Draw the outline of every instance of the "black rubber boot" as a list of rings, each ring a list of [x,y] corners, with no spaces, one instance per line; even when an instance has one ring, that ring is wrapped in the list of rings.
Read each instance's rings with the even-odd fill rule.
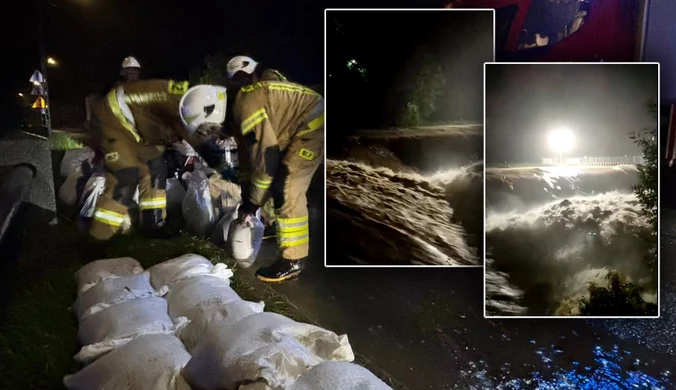
[[[294,260],[279,259],[277,262],[268,267],[261,268],[256,271],[256,275],[259,280],[269,283],[274,283],[292,279],[298,277],[304,268],[304,259]]]

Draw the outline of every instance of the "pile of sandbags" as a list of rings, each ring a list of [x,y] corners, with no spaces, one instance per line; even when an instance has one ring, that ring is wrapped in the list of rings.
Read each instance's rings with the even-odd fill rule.
[[[156,265],[144,271],[140,264],[132,258],[98,260],[87,265],[77,272],[78,294],[73,310],[79,322],[78,338],[84,346],[75,359],[87,365],[80,371],[63,379],[67,389],[110,390],[201,389],[205,390],[354,389],[380,390],[390,388],[364,368],[348,363],[355,359],[347,337],[312,325],[297,322],[278,314],[264,312],[264,303],[244,301],[230,286],[228,282],[233,272],[222,264],[214,265],[200,255],[188,254]]]
[[[93,162],[94,158],[94,150],[86,148],[75,149],[66,151],[60,166],[60,175],[66,178],[64,182],[59,189],[58,195],[61,202],[68,206],[75,206],[80,199],[84,191],[85,184],[95,169]]]

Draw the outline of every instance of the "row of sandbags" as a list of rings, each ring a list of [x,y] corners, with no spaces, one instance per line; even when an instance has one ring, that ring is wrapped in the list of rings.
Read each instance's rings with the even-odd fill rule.
[[[351,389],[377,390],[390,388],[365,369],[351,363],[354,357],[347,338],[315,326],[296,322],[278,314],[265,312],[263,303],[245,301],[228,285],[232,272],[222,264],[214,265],[200,255],[188,254],[154,266],[145,271],[137,261],[131,258],[99,260],[88,264],[77,272],[78,296],[72,309],[79,322],[78,338],[83,347],[75,358],[86,366],[78,373],[64,377],[64,383],[68,389],[106,390],[131,389],[145,390],[190,389],[262,390]]]

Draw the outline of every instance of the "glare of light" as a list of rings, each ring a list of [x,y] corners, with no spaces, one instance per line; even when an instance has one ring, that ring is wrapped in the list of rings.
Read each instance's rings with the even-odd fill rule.
[[[50,65],[54,66],[57,65],[57,61],[52,57],[48,57],[47,60],[47,64]]]
[[[22,93],[18,93],[19,98],[20,97],[24,97],[24,94]]]
[[[549,145],[552,150],[553,151],[559,154],[567,153],[573,148],[575,139],[573,133],[566,129],[558,129],[549,134]]]

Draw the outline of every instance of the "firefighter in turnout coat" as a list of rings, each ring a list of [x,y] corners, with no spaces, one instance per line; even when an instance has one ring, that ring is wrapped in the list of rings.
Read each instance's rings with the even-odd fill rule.
[[[165,236],[167,167],[163,155],[165,147],[183,138],[193,146],[215,138],[216,134],[207,132],[209,127],[199,126],[205,123],[221,123],[225,118],[226,101],[224,87],[210,86],[198,86],[188,89],[188,83],[169,80],[145,80],[120,84],[105,96],[96,100],[92,108],[93,127],[99,146],[103,153],[106,172],[106,186],[103,194],[98,198],[89,231],[95,239],[107,240],[119,232],[127,230],[133,224],[129,212],[137,186],[139,191],[140,228],[149,235]],[[194,99],[196,95],[201,98],[201,112],[191,114],[190,125],[183,121],[179,112],[180,105],[188,98]]]
[[[233,105],[233,116],[237,139],[249,158],[250,182],[247,188],[243,188],[243,204],[240,210],[240,218],[245,220],[253,215],[270,197],[274,203],[280,259],[272,266],[259,269],[256,276],[264,282],[278,282],[298,276],[303,268],[303,261],[309,254],[309,226],[306,194],[313,176],[323,159],[324,149],[324,108],[322,96],[310,89],[294,83],[279,81],[260,81],[239,89]]]

